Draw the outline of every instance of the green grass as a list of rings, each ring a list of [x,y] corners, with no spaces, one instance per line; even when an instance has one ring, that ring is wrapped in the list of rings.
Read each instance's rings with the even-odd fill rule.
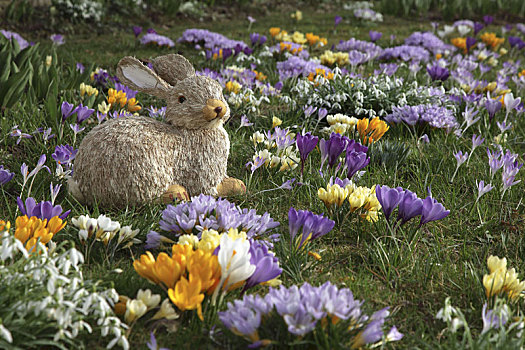
[[[441,338],[441,332],[445,325],[434,318],[447,296],[451,297],[454,305],[461,308],[479,333],[481,326],[481,307],[485,301],[482,278],[486,270],[486,258],[490,255],[506,256],[520,274],[525,270],[523,231],[523,183],[518,184],[508,191],[502,202],[497,188],[481,198],[477,210],[471,211],[477,192],[475,180],[488,179],[488,166],[484,146],[477,149],[469,164],[461,167],[453,184],[449,183],[456,164],[453,154],[456,150],[470,150],[470,138],[459,139],[440,130],[429,130],[430,144],[422,146],[399,125],[389,130],[382,140],[402,140],[412,151],[402,165],[387,168],[376,163],[370,163],[360,184],[368,187],[378,184],[407,188],[424,197],[429,186],[433,194],[452,213],[446,219],[425,225],[413,239],[411,232],[416,223],[410,223],[401,231],[391,234],[383,218],[374,224],[359,220],[351,215],[347,221],[338,220],[333,231],[308,249],[322,253],[322,259],[297,275],[282,275],[284,285],[306,281],[316,285],[328,280],[338,285],[350,288],[358,299],[365,299],[370,311],[391,306],[393,322],[405,336],[401,342],[389,346],[400,348],[438,348],[446,345]],[[315,151],[306,167],[305,184],[290,191],[279,189],[269,191],[292,177],[299,178],[298,170],[290,174],[259,169],[251,179],[244,166],[251,159],[253,152],[249,137],[254,130],[264,131],[271,127],[271,118],[274,114],[283,120],[283,126],[288,127],[300,123],[298,111],[289,111],[286,105],[263,107],[259,113],[249,115],[255,126],[237,131],[240,114],[235,114],[227,127],[232,144],[228,174],[249,183],[247,194],[230,199],[243,208],[255,208],[258,213],[269,212],[274,220],[281,222],[280,232],[286,237],[289,206],[318,213],[327,212],[317,195],[317,189],[327,183],[316,174],[320,158]],[[73,65],[77,62],[103,67],[113,71],[119,59],[127,54],[146,59],[173,52],[182,53],[201,68],[205,61],[187,46],[176,45],[175,49],[160,49],[138,46],[130,30],[115,29],[99,35],[85,34],[66,36],[66,44],[58,48],[58,54],[65,64]],[[295,24],[286,13],[273,13],[257,19],[249,32],[267,33],[269,27],[278,26],[289,31],[313,32],[329,39],[329,47],[342,39],[353,37],[366,39],[370,28],[384,33],[379,45],[389,45],[391,33],[397,36],[394,42],[400,43],[412,31],[430,29],[429,23],[386,16],[383,24],[365,25],[351,21],[333,29],[333,13],[312,10],[304,13],[304,21]],[[24,161],[32,169],[42,152],[48,155],[48,165],[53,164],[50,156],[56,145],[73,142],[69,132],[62,140],[53,139],[47,145],[36,139],[22,141],[18,146],[7,134],[15,123],[26,133],[40,127],[56,127],[56,121],[50,119],[40,106],[26,106],[3,112],[0,122],[0,163],[16,173]],[[117,253],[113,262],[104,261],[103,254],[94,252],[85,270],[85,276],[113,284],[119,293],[133,297],[139,288],[149,288],[165,296],[161,289],[148,283],[133,271],[132,257],[136,258],[144,251],[141,247]],[[92,217],[103,213],[112,219],[141,230],[140,237],[144,240],[148,231],[156,228],[163,205],[150,205],[109,210],[83,207],[63,190],[57,200],[64,208],[72,209],[71,217],[87,213]],[[234,338],[218,334],[214,342],[192,312],[187,312],[178,320],[176,333],[158,332],[157,337],[161,345],[173,348],[195,348],[238,347]],[[210,29],[236,39],[248,40],[247,21],[242,16],[229,21],[198,23],[187,21],[171,21],[165,26],[155,25],[159,32],[176,40],[186,28],[198,27]],[[14,221],[19,186],[12,184],[2,188],[0,199],[0,217]],[[34,184],[31,195],[39,200],[48,199],[52,176],[42,170]],[[153,324],[140,322],[131,331],[130,342],[134,348],[143,348]],[[524,124],[521,120],[509,136],[507,147],[518,153],[524,153]],[[56,239],[66,239],[75,235],[76,231],[70,224]],[[137,98],[145,106],[156,101],[142,94]],[[265,292],[265,287],[258,287],[253,292]],[[96,340],[90,339],[94,347],[101,346]],[[75,142],[78,146],[84,131]],[[21,181],[18,172],[14,182]],[[110,272],[122,268],[122,273]]]

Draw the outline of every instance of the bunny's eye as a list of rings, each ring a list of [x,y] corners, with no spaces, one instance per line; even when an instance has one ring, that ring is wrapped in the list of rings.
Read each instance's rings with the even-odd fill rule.
[[[186,99],[184,96],[180,96],[178,100],[181,104],[182,103],[187,100]]]

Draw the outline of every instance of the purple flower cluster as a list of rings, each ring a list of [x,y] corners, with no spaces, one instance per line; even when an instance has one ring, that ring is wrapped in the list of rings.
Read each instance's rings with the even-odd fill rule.
[[[455,46],[446,44],[434,34],[430,32],[415,32],[405,39],[404,44],[406,45],[423,47],[429,51],[434,54],[443,53],[446,51],[450,51],[451,52],[455,50]]]
[[[298,211],[291,207],[288,214],[289,224],[289,229],[291,244],[295,242],[296,244],[296,249],[299,249],[309,242],[326,234],[332,230],[335,224],[334,221],[321,215],[317,215],[307,210],[300,210]],[[295,238],[302,227],[300,239],[295,240]]]
[[[323,69],[327,75],[331,70],[330,68],[314,61],[307,61],[299,57],[295,56],[291,56],[285,61],[277,62],[276,66],[278,71],[280,80],[283,81],[289,78],[301,76],[306,77],[311,73],[315,73],[317,69]]]
[[[406,62],[410,61],[413,62],[418,62],[422,61],[426,62],[430,59],[430,55],[428,51],[420,46],[408,45],[401,45],[384,49],[382,53],[378,58],[382,60],[400,59]]]
[[[95,85],[102,86],[100,87],[106,88],[108,83],[113,82],[118,82],[118,78],[115,76],[110,76],[108,72],[101,68],[92,73],[91,78]]]
[[[76,113],[77,115],[77,119],[76,124],[80,124],[92,115],[95,109],[91,109],[81,103],[75,109],[74,106],[66,101],[64,101],[61,106],[62,122],[65,122],[67,118],[71,116]]]
[[[427,104],[423,105],[398,107],[392,107],[392,113],[386,116],[385,115],[385,120],[390,123],[399,123],[403,122],[409,125],[413,126],[419,123],[426,122],[431,126],[437,128],[443,128],[449,130],[457,128],[459,125],[454,115],[454,112],[449,109],[438,105]]]
[[[346,151],[345,164],[348,178],[350,178],[367,165],[369,164],[370,159],[367,155],[368,147],[362,145],[354,140],[352,140],[345,136],[336,133],[332,133],[329,139],[322,139],[319,143],[319,148],[321,152],[321,169],[323,169],[324,163],[328,160],[328,168],[333,168],[343,151]]]
[[[247,44],[242,41],[232,40],[221,34],[217,33],[204,29],[188,29],[183,32],[181,37],[177,41],[177,42],[198,44],[203,42],[204,48],[209,49],[218,48],[235,50],[237,52],[243,51],[248,48]]]
[[[263,321],[272,319],[275,313],[282,318],[289,332],[295,336],[302,337],[313,331],[317,325],[321,325],[330,317],[332,324],[344,323],[346,328],[355,334],[351,340],[353,348],[358,348],[362,346],[380,341],[385,335],[383,329],[386,320],[389,315],[388,307],[376,312],[370,317],[365,314],[361,308],[365,301],[355,300],[350,288],[339,288],[330,282],[326,283],[318,287],[305,283],[299,287],[295,285],[288,288],[283,286],[278,289],[270,288],[269,292],[263,297],[256,295],[245,295],[242,299],[229,302],[226,311],[218,313],[222,323],[235,334],[242,336],[253,343],[251,347],[261,346],[267,339],[261,340],[259,334]],[[400,340],[403,336],[394,325],[385,337],[391,341]],[[276,325],[268,323],[268,327],[264,333],[275,332],[271,335],[273,340],[279,334]]]
[[[26,48],[31,45],[19,34],[18,33],[5,30],[0,30],[0,32],[6,39],[11,40],[16,40],[21,50],[22,50]]]
[[[52,217],[57,216],[62,220],[66,219],[69,214],[71,210],[64,212],[61,206],[59,205],[54,206],[51,201],[42,201],[37,204],[34,198],[28,197],[25,201],[25,205],[21,198],[17,196],[17,204],[20,210],[22,215],[26,215],[29,217],[36,217],[43,220],[45,219],[50,220]]]
[[[395,188],[391,188],[385,185],[382,186],[376,185],[376,196],[381,206],[386,219],[390,221],[390,216],[395,208],[398,207],[398,215],[397,219],[401,225],[415,217],[421,215],[420,226],[426,223],[443,219],[450,214],[450,210],[446,210],[444,206],[431,196],[421,199],[414,193],[409,190],[406,190],[400,187]]]
[[[155,44],[159,46],[161,46],[174,47],[175,45],[173,41],[169,38],[165,36],[155,33],[147,33],[140,38],[140,43],[144,45],[151,44]]]
[[[375,44],[371,42],[364,41],[353,38],[346,41],[340,41],[336,46],[337,51],[344,51],[348,52],[352,50],[360,51],[368,54],[372,58],[379,56],[382,52],[382,48]]]
[[[11,181],[14,176],[14,173],[9,171],[8,169],[3,167],[3,165],[0,165],[0,185],[3,185],[10,181]]]
[[[274,221],[267,212],[262,215],[258,215],[254,209],[242,209],[234,204],[224,199],[217,199],[211,196],[202,194],[191,198],[191,201],[181,203],[175,206],[169,204],[163,212],[161,220],[159,221],[160,229],[176,237],[183,234],[190,233],[196,233],[200,238],[200,233],[205,229],[213,229],[222,232],[234,228],[246,231],[248,238],[259,237],[267,233],[279,225],[279,222]],[[160,242],[160,235],[152,230],[147,236],[147,240],[146,249],[158,248]],[[278,240],[279,234],[270,235],[270,240]]]
[[[517,159],[518,155],[513,153],[507,149],[505,153],[502,152],[502,150],[491,152],[487,147],[487,152],[489,159],[489,163],[491,178],[493,178],[497,171],[501,168],[503,168],[502,176],[503,188],[503,192],[521,181],[521,180],[514,181],[516,176],[523,165],[523,163],[519,163]]]
[[[267,37],[258,33],[252,33],[250,34],[250,38],[252,45],[253,46],[262,45],[267,41]]]

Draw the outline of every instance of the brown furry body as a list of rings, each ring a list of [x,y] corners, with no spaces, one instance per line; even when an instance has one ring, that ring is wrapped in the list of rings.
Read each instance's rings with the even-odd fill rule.
[[[146,117],[128,117],[108,121],[94,128],[82,141],[74,165],[74,179],[79,193],[74,195],[84,203],[91,204],[97,201],[102,206],[123,206],[127,204],[137,204],[156,200],[167,190],[168,186],[175,184],[182,185],[191,196],[202,193],[216,195],[216,187],[226,178],[227,162],[229,151],[229,138],[221,123],[212,129],[189,130]]]

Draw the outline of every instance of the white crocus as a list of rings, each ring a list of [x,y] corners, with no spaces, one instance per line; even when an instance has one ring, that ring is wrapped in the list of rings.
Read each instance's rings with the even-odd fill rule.
[[[138,289],[140,290],[137,293],[137,300],[141,300],[147,307],[148,310],[157,307],[160,302],[161,298],[161,296],[157,294],[152,294],[151,290],[147,289],[147,290]]]
[[[219,289],[227,291],[229,287],[239,282],[246,281],[255,271],[256,266],[250,263],[251,254],[250,251],[250,242],[237,239],[238,240],[233,240],[227,235],[222,235],[220,241],[220,249],[218,253],[218,261],[221,268],[221,279],[213,295],[213,301],[215,304]]]
[[[152,320],[160,319],[164,318],[170,320],[176,319],[180,316],[179,315],[175,310],[172,305],[172,304],[168,298],[166,298],[162,303],[159,310],[157,312],[152,318]]]
[[[130,324],[141,317],[146,313],[148,308],[147,307],[145,303],[141,300],[135,300],[131,299],[127,301],[126,305],[125,320],[127,324]]]

